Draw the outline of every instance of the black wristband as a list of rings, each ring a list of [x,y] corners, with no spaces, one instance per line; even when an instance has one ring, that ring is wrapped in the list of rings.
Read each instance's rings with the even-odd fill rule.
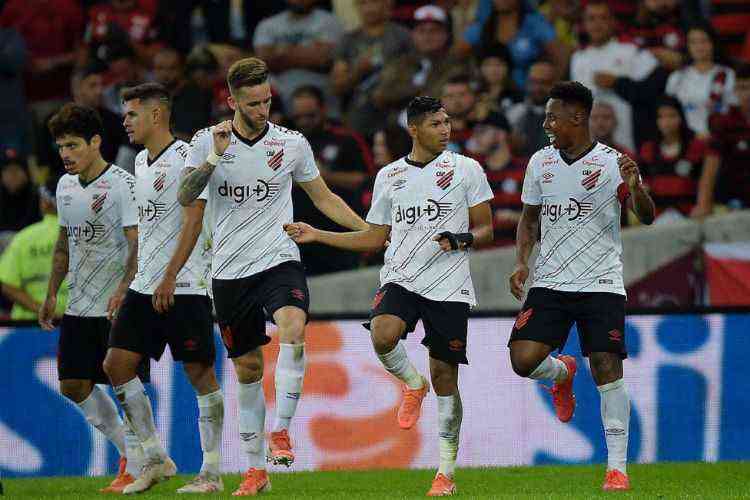
[[[460,248],[460,244],[463,244],[463,247],[466,248],[470,247],[474,241],[474,236],[471,232],[461,233],[453,233],[449,231],[445,231],[438,234],[441,239],[446,239],[449,241],[452,250],[457,250]]]

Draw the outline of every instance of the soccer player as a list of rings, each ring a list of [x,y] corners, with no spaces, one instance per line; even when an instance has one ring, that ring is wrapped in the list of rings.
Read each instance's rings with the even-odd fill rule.
[[[132,482],[139,469],[142,450],[135,435],[121,420],[114,402],[97,384],[109,383],[102,367],[106,352],[111,320],[118,309],[137,269],[137,211],[134,195],[134,177],[115,165],[109,164],[100,155],[102,124],[96,110],[79,105],[67,104],[48,123],[49,129],[56,142],[66,173],[57,184],[56,199],[60,229],[53,253],[53,264],[46,297],[39,311],[39,322],[43,329],[52,330],[58,290],[64,278],[68,276],[68,305],[61,321],[58,354],[58,375],[62,394],[78,405],[88,422],[102,432],[118,450],[121,456],[117,478],[101,492],[119,493]],[[138,374],[147,382],[148,368],[141,364]]]
[[[195,391],[199,410],[199,429],[203,460],[201,471],[193,481],[179,489],[179,493],[210,493],[224,490],[219,474],[221,441],[224,410],[223,397],[214,372],[215,351],[211,302],[207,294],[207,279],[210,268],[210,255],[207,243],[201,233],[205,194],[183,209],[177,201],[177,190],[189,144],[175,139],[170,131],[170,100],[168,91],[160,84],[148,83],[125,90],[123,94],[125,116],[124,125],[130,141],[145,146],[135,160],[136,199],[139,213],[138,272],[127,293],[112,329],[104,368],[129,420],[143,447],[147,461],[136,481],[124,489],[125,494],[142,492],[175,473],[175,466],[159,441],[149,400],[136,373],[137,364],[150,357],[158,361],[168,343],[173,359],[183,362],[183,368]]]
[[[266,63],[256,57],[236,61],[228,71],[229,105],[234,111],[234,119],[197,132],[192,140],[178,198],[183,205],[191,205],[207,187],[213,231],[212,285],[218,321],[224,342],[238,377],[239,423],[242,448],[250,465],[235,496],[253,495],[271,487],[265,468],[266,459],[264,441],[265,404],[262,384],[263,362],[261,346],[271,341],[265,333],[265,308],[278,326],[280,346],[275,375],[276,395],[276,418],[269,440],[269,458],[276,464],[291,465],[294,456],[288,430],[301,393],[305,367],[304,330],[309,304],[308,290],[298,248],[283,230],[283,224],[292,222],[291,188],[293,180],[303,188],[320,211],[344,227],[363,230],[368,225],[336,195],[331,192],[319,174],[310,145],[303,135],[268,122],[271,94]]]
[[[422,318],[426,337],[421,341],[428,348],[432,385],[437,395],[440,465],[427,496],[445,496],[455,494],[454,472],[462,417],[462,405],[458,387],[458,365],[468,363],[466,352],[468,313],[476,301],[469,269],[469,247],[490,244],[493,237],[491,210],[488,201],[494,197],[482,168],[475,160],[446,150],[451,130],[449,117],[439,100],[428,97],[417,97],[407,107],[408,130],[413,140],[412,153],[380,169],[376,177],[372,205],[367,217],[370,227],[362,231],[343,233],[322,231],[303,223],[294,223],[286,227],[288,234],[299,243],[317,242],[353,251],[368,251],[382,248],[389,234],[391,238],[380,275],[381,287],[374,298],[370,327],[373,345],[378,357],[387,371],[403,382],[403,398],[398,413],[398,426],[409,430],[419,419],[422,401],[429,390],[429,382],[413,366],[400,339],[414,330],[418,320]]]
[[[641,222],[649,224],[654,220],[654,204],[642,185],[638,167],[632,159],[590,138],[589,121],[593,101],[591,91],[579,82],[560,82],[551,89],[543,125],[551,144],[533,155],[527,166],[522,193],[523,209],[517,232],[517,264],[509,280],[512,294],[520,300],[529,275],[528,260],[540,233],[540,251],[535,264],[534,281],[513,328],[509,342],[511,365],[519,376],[553,381],[552,395],[557,417],[564,423],[571,419],[575,406],[573,383],[577,368],[575,358],[565,355],[550,357],[551,351],[563,348],[573,323],[577,324],[582,353],[589,358],[590,368],[601,397],[601,412],[608,452],[608,465],[603,489],[622,490],[629,488],[626,464],[630,403],[624,382],[622,360],[627,356],[624,336],[625,292],[622,274],[620,224],[621,204],[627,203]]]

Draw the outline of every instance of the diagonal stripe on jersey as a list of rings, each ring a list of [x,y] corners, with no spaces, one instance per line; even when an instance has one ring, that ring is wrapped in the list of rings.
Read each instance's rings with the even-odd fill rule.
[[[594,189],[592,188],[596,186],[597,181],[601,174],[601,169],[600,169],[583,179],[581,185],[588,190]]]

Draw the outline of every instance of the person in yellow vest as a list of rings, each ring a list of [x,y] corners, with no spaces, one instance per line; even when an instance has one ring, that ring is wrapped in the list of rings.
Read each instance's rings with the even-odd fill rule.
[[[13,303],[11,314],[11,320],[35,320],[39,309],[46,296],[47,287],[52,267],[52,255],[59,229],[55,197],[57,179],[53,178],[40,187],[40,209],[43,215],[43,220],[29,226],[18,232],[0,257],[0,289],[5,297]],[[67,286],[63,285],[59,289],[55,316],[62,318],[67,302]]]

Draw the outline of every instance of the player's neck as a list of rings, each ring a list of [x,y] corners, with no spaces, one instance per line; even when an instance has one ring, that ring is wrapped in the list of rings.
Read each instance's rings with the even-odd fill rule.
[[[425,148],[421,147],[416,144],[415,143],[412,149],[407,158],[412,162],[419,163],[424,165],[430,162],[439,156],[442,152],[435,154],[426,150]]]
[[[242,137],[244,139],[251,142],[253,141],[265,131],[266,127],[268,127],[268,123],[262,128],[258,130],[251,128],[246,124],[244,120],[235,116],[235,117],[232,121],[232,125],[233,129],[239,133]]]
[[[579,157],[588,150],[591,149],[595,142],[591,138],[591,137],[587,135],[578,140],[572,147],[560,150],[567,158],[571,159],[575,159]]]
[[[145,140],[143,146],[148,150],[148,160],[152,161],[157,157],[170,145],[175,141],[174,137],[168,129],[166,130],[161,130],[156,132],[151,136]]]
[[[92,162],[87,169],[80,171],[78,175],[80,181],[86,183],[96,178],[108,167],[108,163],[100,156]]]

